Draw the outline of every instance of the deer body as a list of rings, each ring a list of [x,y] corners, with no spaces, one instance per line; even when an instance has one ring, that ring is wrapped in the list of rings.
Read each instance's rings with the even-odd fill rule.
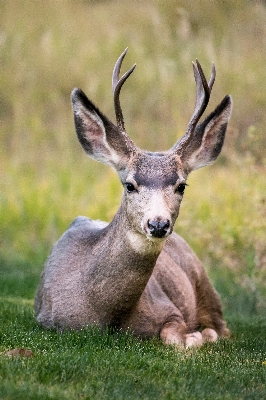
[[[35,310],[38,322],[48,328],[70,328],[79,329],[87,325],[112,326],[133,330],[135,334],[144,337],[160,336],[164,342],[174,344],[199,345],[205,340],[215,340],[218,335],[228,335],[228,330],[222,316],[220,300],[211,285],[201,263],[183,239],[173,232],[174,223],[178,215],[187,177],[192,170],[211,163],[215,160],[221,149],[231,109],[231,100],[228,95],[217,108],[205,121],[197,125],[200,116],[206,107],[215,75],[214,69],[208,85],[199,63],[193,68],[197,85],[197,98],[195,110],[186,133],[171,150],[159,153],[151,153],[138,149],[125,132],[119,97],[120,89],[134,67],[119,80],[118,76],[125,51],[117,61],[113,76],[113,86],[117,119],[117,126],[113,125],[86,97],[80,89],[73,90],[72,98],[77,136],[88,155],[115,168],[125,189],[120,208],[110,224],[82,217],[78,217],[55,245],[46,263],[35,300]],[[204,329],[201,334],[197,329]]]

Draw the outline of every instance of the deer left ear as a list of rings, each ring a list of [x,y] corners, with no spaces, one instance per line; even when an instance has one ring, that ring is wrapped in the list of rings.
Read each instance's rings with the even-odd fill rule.
[[[124,138],[115,125],[99,111],[80,89],[74,89],[72,93],[72,101],[76,133],[81,144],[88,156],[98,161],[102,162],[111,166],[117,170],[124,168],[128,159],[130,156],[128,148],[126,145]]]
[[[181,159],[186,166],[189,172],[213,163],[219,155],[223,145],[227,126],[232,110],[232,101],[231,96],[226,96],[220,104],[202,123],[198,124],[196,128],[190,143],[182,153]]]

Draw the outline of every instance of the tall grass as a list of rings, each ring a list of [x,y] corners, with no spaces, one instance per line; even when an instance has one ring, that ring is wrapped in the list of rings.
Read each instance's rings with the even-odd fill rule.
[[[72,89],[77,86],[82,88],[104,113],[114,119],[111,89],[111,75],[114,62],[125,47],[129,47],[124,69],[137,62],[137,68],[123,89],[122,100],[127,130],[138,146],[151,150],[167,149],[182,135],[193,110],[195,90],[191,61],[198,57],[208,75],[213,59],[217,70],[217,77],[209,110],[215,107],[225,94],[231,93],[234,101],[234,109],[223,153],[216,165],[196,172],[191,176],[176,228],[186,239],[204,262],[209,275],[220,293],[227,311],[249,315],[265,312],[266,248],[265,239],[265,163],[264,128],[266,121],[266,83],[264,66],[266,53],[266,10],[264,2],[254,1],[156,1],[31,1],[16,2],[9,0],[0,3],[0,51],[1,55],[0,94],[1,141],[0,146],[1,191],[0,195],[1,257],[1,289],[3,294],[33,298],[39,274],[50,247],[77,215],[85,215],[110,221],[118,206],[122,190],[115,174],[106,167],[87,159],[79,145],[75,136],[69,97]]]

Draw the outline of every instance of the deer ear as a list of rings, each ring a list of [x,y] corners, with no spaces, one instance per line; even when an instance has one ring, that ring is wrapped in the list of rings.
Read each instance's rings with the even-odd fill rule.
[[[189,171],[192,171],[202,167],[213,163],[219,155],[223,145],[227,126],[231,114],[232,106],[232,101],[231,96],[226,96],[217,108],[200,124],[198,124],[196,128],[190,143],[180,157]]]
[[[129,156],[129,152],[116,126],[106,117],[91,103],[81,89],[74,89],[71,95],[75,126],[77,135],[80,142],[87,155],[96,160],[112,166],[117,170],[123,169]]]

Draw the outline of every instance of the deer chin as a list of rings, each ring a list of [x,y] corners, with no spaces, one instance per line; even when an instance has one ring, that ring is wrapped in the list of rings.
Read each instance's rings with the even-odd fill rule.
[[[137,232],[128,231],[126,235],[130,245],[133,250],[139,254],[150,253],[160,252],[168,235],[162,238],[156,238],[151,236],[153,235],[149,235],[145,232],[146,233],[135,231]]]

